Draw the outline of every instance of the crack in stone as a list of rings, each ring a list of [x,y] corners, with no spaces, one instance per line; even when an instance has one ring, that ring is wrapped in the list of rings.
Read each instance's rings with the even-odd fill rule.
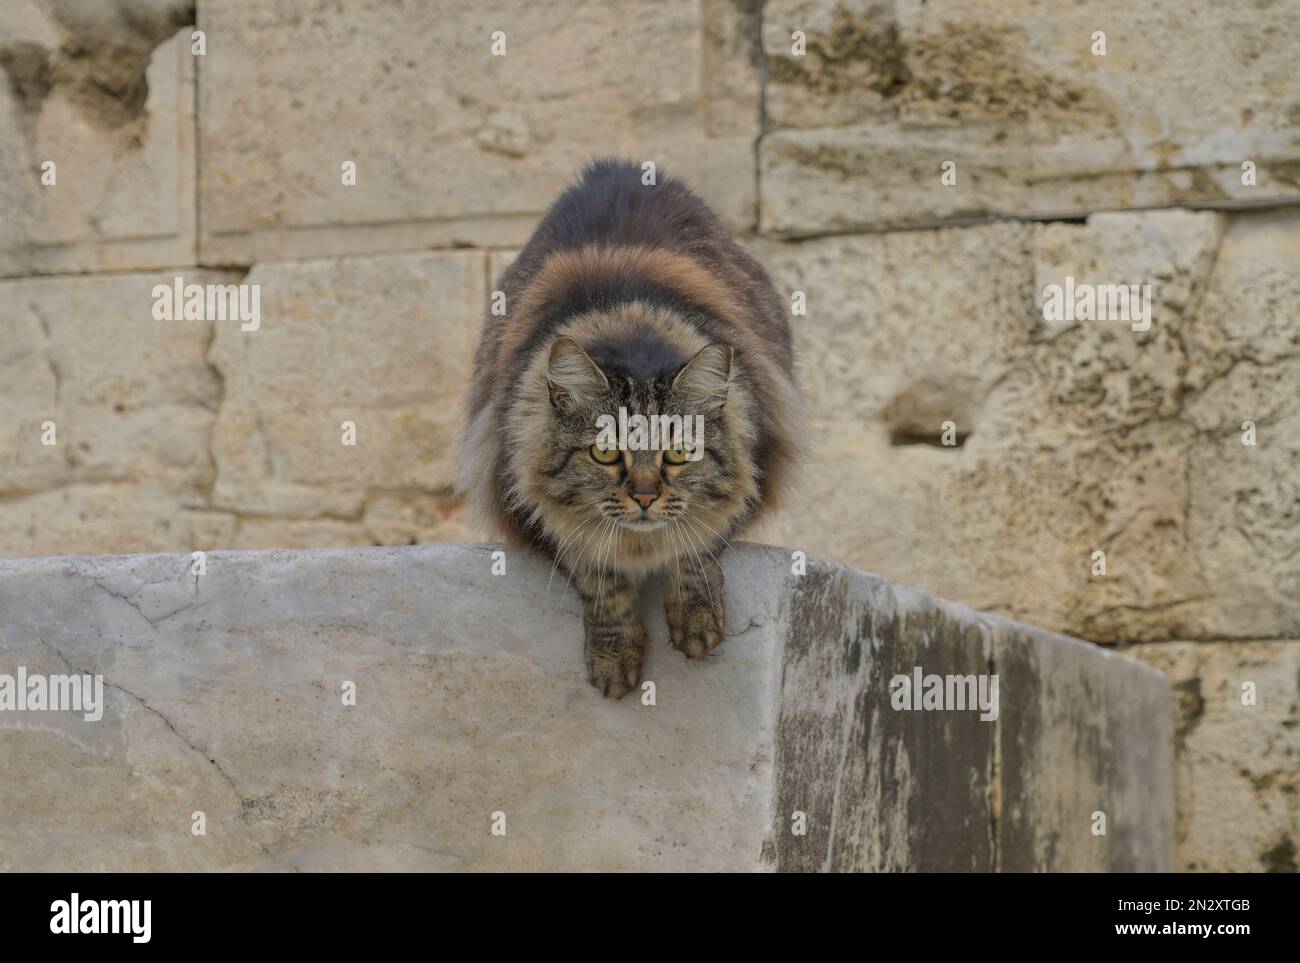
[[[156,627],[153,621],[146,616],[140,608],[139,604],[126,595],[111,589],[98,578],[92,579],[93,584],[111,596],[119,599],[125,602],[143,619],[156,631]]]
[[[733,639],[744,635],[752,630],[765,627],[770,624],[770,620],[756,619],[751,617],[748,624],[742,629],[736,632],[728,633],[726,638]]]
[[[196,574],[194,584],[194,592],[188,600],[180,606],[155,618],[150,618],[142,609],[139,603],[129,596],[110,588],[99,578],[92,579],[95,585],[111,596],[123,600],[156,630],[158,624],[194,606],[197,601],[198,578]],[[170,581],[145,583],[141,588],[157,585],[171,585]]]
[[[43,314],[37,301],[33,299],[28,301],[28,306],[35,316],[45,338],[45,360],[54,382],[53,416],[56,421],[61,418],[59,410],[62,393],[63,378],[61,369],[54,355],[54,342],[48,318]],[[77,468],[72,447],[64,444],[63,449],[63,457],[70,470]]]
[[[133,691],[104,679],[104,686],[123,693],[160,720],[172,734],[194,753],[207,761],[223,780],[239,803],[238,818],[243,823],[248,839],[258,846],[265,856],[273,862],[284,862],[298,872],[302,871],[289,860],[277,860],[265,845],[253,835],[245,820],[245,808],[252,804],[242,794],[231,777],[217,761],[182,733],[176,727],[164,714]],[[79,675],[100,675],[75,666],[60,649],[37,635],[36,641],[49,650],[72,672]]]
[[[154,715],[186,746],[195,753],[206,760],[224,781],[239,803],[238,818],[244,825],[248,839],[258,846],[265,856],[273,862],[277,861],[266,845],[254,836],[245,819],[246,808],[252,803],[244,797],[230,776],[214,757],[210,756],[179,731],[171,721],[160,711],[145,701],[142,697],[120,685],[109,683],[106,679],[104,684],[125,694],[137,702],[140,706]],[[287,863],[297,871],[301,871],[291,863]]]

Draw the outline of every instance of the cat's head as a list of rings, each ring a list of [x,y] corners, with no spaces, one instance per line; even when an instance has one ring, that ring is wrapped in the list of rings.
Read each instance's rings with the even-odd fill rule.
[[[754,430],[746,411],[747,397],[738,380],[732,348],[709,343],[691,353],[663,344],[592,339],[586,347],[570,336],[556,337],[534,372],[539,381],[527,422],[532,438],[513,433],[517,456],[513,460],[525,506],[554,536],[603,525],[645,538],[623,538],[620,544],[662,545],[671,555],[676,544],[682,553],[726,535],[737,518],[752,510],[757,498],[757,473],[751,454]]]

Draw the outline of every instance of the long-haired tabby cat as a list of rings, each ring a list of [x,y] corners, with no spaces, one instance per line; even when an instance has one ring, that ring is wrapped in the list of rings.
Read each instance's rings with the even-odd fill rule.
[[[734,242],[709,208],[680,182],[660,175],[652,185],[635,164],[608,160],[591,164],[578,184],[561,195],[500,281],[506,311],[488,315],[477,352],[464,443],[462,483],[486,522],[555,561],[577,588],[584,607],[585,659],[589,680],[607,696],[620,697],[639,683],[645,640],[636,594],[642,579],[658,570],[667,572],[666,615],[673,645],[691,658],[706,656],[724,637],[723,574],[718,560],[730,538],[775,500],[800,444],[790,331],[783,304],[762,268]],[[616,420],[673,416],[704,427],[689,449],[677,433],[647,445],[643,433],[627,432],[616,447],[600,437],[601,416]]]

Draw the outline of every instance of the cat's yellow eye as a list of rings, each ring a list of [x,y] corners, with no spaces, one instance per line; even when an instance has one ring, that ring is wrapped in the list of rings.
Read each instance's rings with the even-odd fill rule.
[[[689,452],[684,448],[679,447],[675,448],[669,448],[664,450],[664,459],[668,464],[677,465],[683,464],[688,460]]]
[[[599,464],[604,465],[612,465],[616,463],[620,460],[621,454],[617,448],[609,449],[604,449],[597,445],[592,445],[589,451],[590,457]]]

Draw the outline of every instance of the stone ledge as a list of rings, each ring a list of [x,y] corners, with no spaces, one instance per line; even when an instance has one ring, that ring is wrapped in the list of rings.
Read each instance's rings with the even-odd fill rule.
[[[583,678],[578,600],[542,561],[510,552],[505,575],[492,576],[492,546],[433,545],[403,548],[209,553],[197,579],[186,555],[69,557],[0,561],[0,672],[103,674],[105,714],[94,724],[71,712],[0,712],[0,754],[8,763],[0,789],[0,870],[853,869],[1160,870],[1169,868],[1173,801],[1173,707],[1163,674],[1085,643],[944,602],[835,563],[811,559],[796,577],[787,550],[742,544],[725,555],[730,636],[708,663],[688,663],[668,646],[656,597],[645,600],[650,640],[645,679],[654,683],[655,705],[601,700]],[[978,711],[894,711],[888,681],[917,667],[935,674],[998,674],[998,719],[982,723]],[[343,682],[356,683],[356,705],[342,705]],[[195,811],[205,813],[207,835],[190,833]],[[1106,813],[1106,836],[1092,835],[1095,811]],[[505,813],[506,836],[490,832],[496,812]],[[791,832],[802,812],[807,834]]]

